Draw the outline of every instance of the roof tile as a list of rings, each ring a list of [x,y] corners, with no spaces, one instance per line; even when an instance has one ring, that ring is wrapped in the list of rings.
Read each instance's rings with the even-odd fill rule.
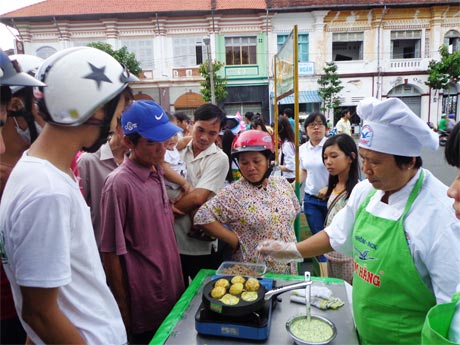
[[[211,6],[211,0],[184,0],[176,1],[154,0],[147,1],[145,0],[105,0],[101,1],[93,0],[80,0],[76,1],[62,0],[46,0],[46,1],[32,5],[13,11],[6,13],[1,17],[32,17],[49,16],[72,15],[105,14],[134,13],[157,12],[180,11],[199,11],[210,10]]]

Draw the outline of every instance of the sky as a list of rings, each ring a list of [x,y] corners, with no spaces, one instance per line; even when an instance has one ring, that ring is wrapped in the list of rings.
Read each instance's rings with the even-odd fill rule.
[[[0,16],[3,14],[11,11],[17,9],[39,2],[44,0],[0,0]],[[14,47],[14,37],[12,33],[4,25],[0,23],[0,47],[4,50],[10,49]],[[17,32],[13,29],[10,30],[15,33]]]

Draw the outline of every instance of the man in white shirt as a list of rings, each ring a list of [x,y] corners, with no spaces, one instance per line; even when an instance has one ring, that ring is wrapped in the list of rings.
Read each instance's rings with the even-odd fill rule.
[[[47,122],[41,134],[19,161],[11,173],[3,194],[0,209],[0,251],[5,270],[11,285],[16,309],[29,339],[26,343],[89,344],[126,344],[127,338],[120,312],[113,296],[108,287],[96,245],[89,210],[80,192],[78,183],[70,168],[71,163],[79,149],[95,152],[107,138],[111,119],[124,109],[125,101],[121,94],[130,81],[136,80],[111,56],[97,49],[88,47],[80,47],[62,50],[46,60],[37,73],[38,79],[49,85],[41,90],[44,96],[39,107]]]
[[[194,189],[174,204],[176,208],[186,214],[185,216],[176,216],[174,225],[181,259],[185,285],[188,286],[189,278],[193,279],[201,268],[216,269],[220,262],[217,253],[217,240],[210,238],[202,232],[192,227],[193,215],[197,209],[222,188],[229,168],[228,158],[224,152],[216,146],[215,142],[226,120],[225,114],[216,105],[206,104],[198,108],[194,115],[194,123],[192,133],[192,139],[181,153],[181,157],[187,166],[187,180]]]
[[[351,115],[350,110],[346,109],[341,112],[341,119],[337,122],[336,126],[338,135],[339,134],[344,133],[350,135],[351,135],[351,128],[350,119]]]

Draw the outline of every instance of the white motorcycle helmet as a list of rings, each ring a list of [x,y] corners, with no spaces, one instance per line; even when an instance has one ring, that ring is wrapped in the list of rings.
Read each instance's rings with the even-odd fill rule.
[[[27,73],[23,72],[17,61],[10,59],[3,50],[0,49],[0,85],[17,86],[45,86],[45,84],[36,79]]]
[[[49,86],[40,90],[43,94],[43,98],[40,102],[41,111],[49,116],[49,122],[65,126],[79,126],[88,120],[97,109],[109,101],[126,88],[129,82],[138,81],[136,77],[132,75],[116,60],[108,54],[98,49],[90,47],[74,47],[57,52],[43,62],[36,74],[36,78]]]
[[[34,76],[41,65],[45,60],[35,55],[23,54],[15,54],[9,56],[10,60],[18,62],[20,67],[22,71],[32,76]],[[11,90],[13,94],[22,89],[25,86],[11,86]]]

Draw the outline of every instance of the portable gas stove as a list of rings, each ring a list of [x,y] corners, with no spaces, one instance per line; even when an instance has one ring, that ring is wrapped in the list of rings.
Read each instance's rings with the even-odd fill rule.
[[[230,316],[222,315],[212,311],[201,303],[195,315],[195,329],[199,334],[255,340],[264,340],[268,338],[270,329],[272,315],[272,311],[276,302],[276,298],[272,298],[261,309],[246,315],[238,316]],[[268,290],[275,288],[275,281],[272,279],[265,278],[259,279],[260,283]],[[213,275],[212,280],[219,277]]]

